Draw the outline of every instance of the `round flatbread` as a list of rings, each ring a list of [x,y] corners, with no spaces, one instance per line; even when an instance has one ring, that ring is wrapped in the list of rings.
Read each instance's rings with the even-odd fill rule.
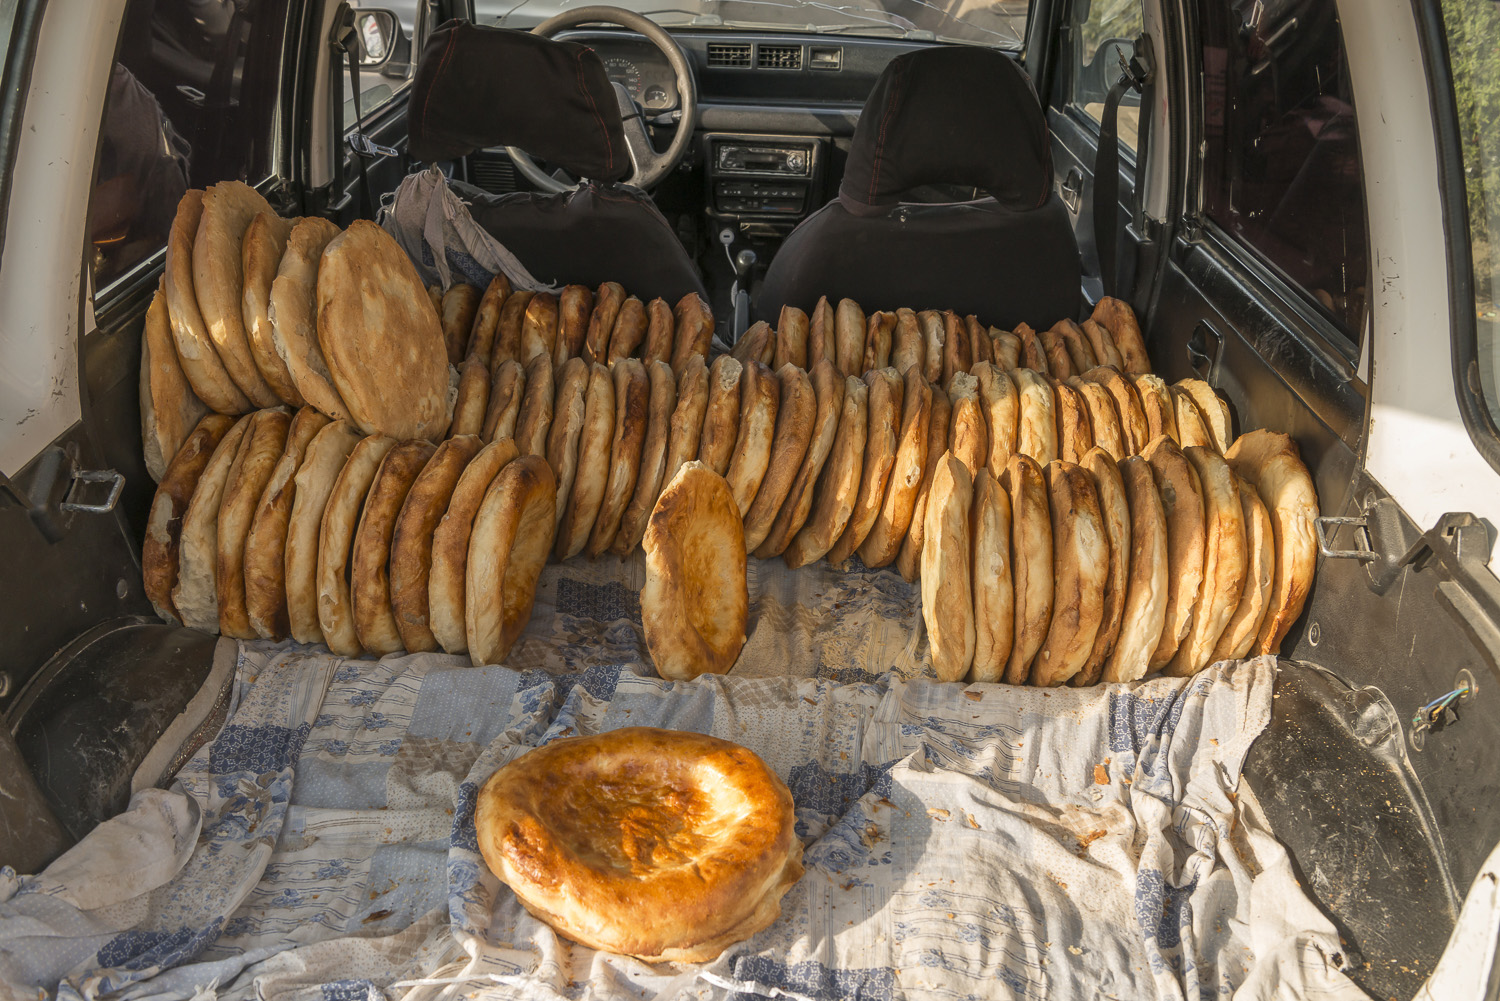
[[[956,373],[968,373],[973,363],[973,352],[966,325],[952,310],[943,313],[944,332],[942,385],[951,389],[952,380]]]
[[[925,343],[917,316],[913,310],[904,307],[897,310],[895,323],[892,334],[891,364],[903,378],[908,369],[914,367],[925,374]]]
[[[1019,394],[1014,381],[1006,372],[996,367],[990,362],[976,362],[971,372],[977,380],[979,397],[986,428],[987,453],[985,465],[996,479],[1002,474],[1010,456],[1016,448],[1019,411]]]
[[[950,420],[948,447],[970,471],[971,478],[978,469],[986,466],[990,456],[987,424],[980,398],[978,380],[969,372],[957,371],[947,384],[950,407]]]
[[[499,314],[491,359],[492,368],[507,360],[521,361],[521,332],[526,311],[535,293],[531,291],[516,291],[505,299]]]
[[[389,568],[395,525],[413,484],[435,451],[431,443],[419,440],[399,443],[386,454],[369,489],[353,542],[350,569],[351,602],[355,632],[361,647],[379,656],[403,650],[402,638],[392,607]]]
[[[591,375],[591,367],[580,358],[571,358],[563,365],[557,385],[554,417],[548,433],[546,459],[554,476],[556,502],[555,523],[560,526],[567,501],[571,494],[577,470],[578,451],[585,418],[585,397]]]
[[[1222,455],[1233,441],[1231,414],[1227,402],[1204,380],[1193,378],[1185,378],[1176,382],[1172,388],[1190,398],[1196,406],[1211,439],[1212,447]]]
[[[1109,554],[1103,594],[1103,613],[1091,650],[1081,669],[1068,682],[1075,686],[1091,685],[1098,682],[1106,662],[1113,651],[1121,629],[1128,586],[1131,549],[1131,515],[1125,489],[1116,460],[1103,448],[1095,447],[1085,454],[1080,465],[1091,475],[1098,500]]]
[[[1064,380],[1074,374],[1071,360],[1061,336],[1053,329],[1036,331],[1036,336],[1046,356],[1047,374],[1056,379]]]
[[[702,432],[705,426],[709,395],[709,372],[701,357],[689,362],[677,379],[676,404],[672,415],[667,455],[661,479],[662,488],[673,479],[681,465],[697,456]]]
[[[1210,656],[1241,597],[1246,579],[1245,529],[1243,511],[1235,478],[1227,462],[1211,446],[1188,446],[1182,450],[1196,472],[1203,491],[1206,531],[1202,589],[1192,614],[1187,633],[1172,660],[1165,666],[1164,673],[1175,676],[1189,676],[1210,664]]]
[[[1149,668],[1149,660],[1163,632],[1169,594],[1168,533],[1165,514],[1150,464],[1142,456],[1130,456],[1117,464],[1130,513],[1130,559],[1120,631],[1102,674],[1104,682],[1129,682],[1142,678]]]
[[[245,439],[228,474],[218,516],[216,543],[215,593],[219,611],[219,633],[242,640],[257,637],[246,612],[244,562],[246,537],[264,489],[285,447],[291,416],[280,409],[267,409],[251,414]]]
[[[624,356],[610,365],[616,405],[608,461],[608,472],[602,500],[589,533],[584,552],[591,558],[596,558],[611,547],[639,476],[641,459],[649,423],[650,380],[642,363],[636,359]]]
[[[284,573],[289,632],[294,640],[306,644],[321,643],[324,639],[319,619],[317,569],[322,519],[335,484],[350,454],[363,438],[349,421],[335,421],[321,428],[308,445],[294,478],[294,498],[288,523],[284,554]]]
[[[1176,443],[1180,443],[1180,436],[1175,414],[1176,407],[1169,389],[1165,382],[1155,375],[1147,373],[1130,376],[1138,395],[1147,426],[1147,444],[1163,434]],[[1146,446],[1142,446],[1143,454]]]
[[[1187,632],[1202,586],[1206,539],[1205,508],[1197,472],[1172,439],[1163,436],[1155,439],[1142,454],[1150,465],[1160,494],[1168,532],[1168,597],[1163,632],[1148,665],[1153,669],[1161,667],[1171,661]]]
[[[519,360],[526,364],[539,355],[546,355],[550,362],[553,356],[558,333],[559,313],[557,297],[548,292],[536,292],[529,301],[522,318]]]
[[[837,366],[843,374],[858,376],[864,371],[863,367],[866,327],[866,316],[857,302],[846,298],[838,303],[834,317],[835,330],[834,335],[835,358]]]
[[[512,288],[508,278],[502,273],[497,273],[486,288],[479,302],[470,330],[465,354],[479,357],[488,369],[494,369],[493,356],[499,321],[505,302],[511,294]]]
[[[1074,321],[1065,318],[1053,326],[1052,330],[1060,339],[1067,353],[1074,374],[1085,372],[1100,364],[1089,341],[1083,331]]]
[[[984,325],[980,323],[977,317],[971,314],[964,317],[964,322],[974,365],[980,362],[992,363],[992,347],[991,340]],[[972,372],[972,363],[969,370]]]
[[[869,315],[866,322],[865,345],[862,363],[862,371],[868,371],[889,366],[893,335],[896,318],[894,313],[880,311]],[[898,371],[899,376],[905,374]]]
[[[794,306],[787,304],[782,307],[778,320],[775,348],[772,364],[778,373],[788,363],[800,369],[809,369],[807,346],[809,319],[806,313]]]
[[[474,521],[466,569],[466,621],[468,653],[474,666],[503,663],[531,617],[538,580],[553,542],[555,530],[556,486],[550,467],[540,456],[523,456],[503,467],[491,483]]]
[[[480,434],[483,430],[488,407],[491,380],[489,369],[478,356],[471,356],[464,360],[460,369],[457,398],[449,431],[450,436]]]
[[[1101,386],[1109,394],[1119,420],[1121,443],[1123,450],[1122,458],[1140,453],[1151,440],[1148,423],[1141,404],[1141,398],[1133,382],[1113,367],[1101,366],[1084,373],[1083,379]]]
[[[262,377],[280,401],[294,407],[301,407],[305,402],[275,346],[269,314],[270,293],[293,226],[298,220],[281,218],[270,212],[262,212],[254,217],[244,234],[242,249],[243,288],[241,304],[243,323],[253,360]]]
[[[1054,404],[1054,414],[1057,426],[1058,455],[1063,461],[1076,465],[1085,453],[1094,446],[1089,414],[1079,393],[1065,382],[1058,382],[1053,386]]]
[[[251,629],[262,639],[285,640],[289,630],[285,569],[286,540],[296,491],[295,476],[314,437],[331,422],[329,418],[311,407],[303,407],[292,418],[283,451],[267,482],[256,507],[245,541],[244,552],[245,608]]]
[[[1117,370],[1123,370],[1123,358],[1118,350],[1108,329],[1093,319],[1086,319],[1081,328],[1088,341],[1098,365],[1111,367]]]
[[[466,595],[467,562],[474,519],[495,476],[519,454],[512,439],[498,439],[482,448],[465,467],[453,490],[446,510],[434,530],[428,574],[428,626],[443,651],[452,654],[467,653]]]
[[[633,492],[610,550],[622,558],[627,557],[640,542],[663,484],[663,475],[672,428],[672,418],[676,405],[677,386],[668,363],[657,360],[645,364],[650,386],[646,437],[641,451],[640,468]]]
[[[1202,414],[1191,395],[1174,386],[1169,389],[1178,431],[1178,440],[1181,447],[1199,446],[1213,448],[1213,439]]]
[[[330,493],[319,534],[317,568],[318,617],[325,643],[334,654],[345,657],[359,657],[365,652],[359,640],[354,619],[350,566],[354,539],[366,498],[381,464],[396,443],[394,438],[372,435],[363,439],[350,453]]]
[[[616,282],[606,282],[600,285],[594,296],[594,302],[581,355],[586,363],[605,362],[608,355],[608,344],[621,308],[627,296],[623,287]]]
[[[1023,322],[1014,331],[1020,343],[1020,368],[1025,368],[1044,376],[1052,375],[1047,352],[1036,331]]]
[[[389,575],[391,608],[403,647],[411,653],[436,651],[440,647],[429,625],[429,583],[435,529],[447,510],[460,476],[485,444],[478,436],[460,436],[447,439],[438,446],[412,484],[395,522],[391,540]]]
[[[325,247],[317,272],[317,333],[331,378],[354,422],[370,435],[386,435],[402,440],[417,439],[438,440],[449,426],[449,367],[440,323],[424,297],[422,285],[409,258],[388,232],[372,221],[358,220]]]
[[[827,360],[837,368],[836,323],[833,309],[826,296],[822,296],[809,315],[808,351],[808,365],[809,371],[821,360]]]
[[[696,460],[685,464],[659,497],[643,539],[647,577],[639,598],[646,646],[661,678],[687,681],[704,673],[725,673],[733,666],[745,641],[748,618],[747,564],[741,515],[726,481]]]
[[[957,681],[966,676],[972,664],[975,650],[975,627],[972,588],[969,514],[972,500],[972,485],[968,468],[949,451],[938,460],[925,512],[924,545],[921,558],[921,586],[922,608],[933,669],[939,681]]]
[[[286,367],[299,395],[310,405],[337,420],[349,420],[349,411],[333,383],[317,334],[317,278],[321,256],[328,243],[340,233],[338,226],[325,219],[310,217],[299,221],[292,227],[271,288],[268,310],[273,345],[278,357]]]
[[[675,323],[671,307],[664,299],[658,297],[647,304],[648,325],[642,355],[644,361],[661,361],[670,367]]]
[[[1253,649],[1261,621],[1270,599],[1275,568],[1274,528],[1265,505],[1252,485],[1236,474],[1235,483],[1241,506],[1246,538],[1246,569],[1245,580],[1239,600],[1209,658],[1209,663],[1245,657]]]
[[[1091,319],[1107,328],[1121,357],[1121,368],[1123,372],[1134,375],[1150,373],[1151,367],[1138,322],[1132,308],[1121,300],[1107,296],[1100,299],[1093,312]]]
[[[481,294],[478,288],[467,283],[459,282],[450,287],[442,296],[439,308],[439,320],[449,365],[460,366],[466,356],[474,322],[480,304]]]
[[[747,550],[755,551],[765,541],[800,470],[812,437],[818,405],[811,381],[801,368],[787,361],[776,375],[780,395],[776,415],[774,433],[765,474],[745,515],[744,524]]]
[[[771,454],[780,395],[780,389],[774,373],[758,361],[745,365],[741,379],[741,406],[735,447],[725,477],[734,495],[742,517],[747,513],[765,475]]]
[[[555,394],[554,375],[550,355],[543,353],[535,356],[526,364],[524,392],[516,420],[514,438],[520,455],[545,455],[548,436],[554,413]]]
[[[610,364],[618,360],[632,357],[644,339],[648,325],[648,318],[646,308],[639,298],[630,295],[622,305],[609,341],[608,358]]]
[[[149,511],[141,558],[145,593],[160,617],[169,622],[180,622],[181,618],[173,602],[172,593],[178,578],[178,555],[181,541],[182,523],[199,481],[219,444],[236,422],[232,417],[212,413],[204,416],[179,448],[160,480]]]
[[[177,451],[209,409],[195,394],[180,364],[172,337],[165,294],[159,287],[147,311],[141,340],[140,399],[142,437],[145,465],[153,480],[160,483]]]
[[[1054,577],[1052,526],[1047,484],[1041,467],[1030,456],[1015,454],[1009,461],[1000,485],[1007,491],[1012,513],[1012,533],[1011,548],[1014,612],[1013,644],[1005,669],[1005,683],[1018,685],[1026,683],[1034,657],[1047,637],[1052,613]]]
[[[864,380],[868,387],[868,416],[865,449],[858,490],[844,530],[827,554],[828,561],[835,565],[843,563],[857,550],[873,527],[883,501],[895,459],[901,419],[904,385],[893,369],[887,368],[866,373]]]
[[[1082,668],[1092,650],[1103,615],[1105,590],[1109,561],[1109,548],[1097,495],[1090,474],[1078,465],[1059,460],[1047,466],[1048,495],[1052,524],[1054,567],[1054,590],[1052,614],[1047,637],[1032,663],[1031,682],[1043,688],[1066,683]]]
[[[859,488],[866,446],[868,415],[868,388],[865,382],[852,376],[844,377],[843,399],[838,426],[831,452],[814,486],[811,510],[804,524],[783,553],[786,566],[791,569],[806,565],[825,555],[844,531],[851,516]]]
[[[888,565],[895,560],[908,533],[916,500],[926,467],[933,392],[921,373],[913,367],[903,377],[903,408],[894,461],[885,494],[873,526],[858,550],[862,561],[867,567],[876,568]]]
[[[820,359],[810,372],[810,381],[816,408],[811,424],[811,434],[806,451],[774,521],[764,539],[754,552],[758,558],[767,559],[781,555],[806,522],[812,508],[814,488],[833,447],[843,406],[845,380],[828,359]]]
[[[897,570],[910,584],[920,578],[920,557],[925,537],[925,513],[927,498],[938,459],[949,449],[949,437],[951,421],[951,404],[947,393],[929,382],[931,394],[931,408],[929,422],[929,434],[921,482],[914,502],[911,522],[896,559]]]
[[[1014,596],[1010,556],[1011,538],[1011,515],[1008,495],[988,469],[980,469],[975,478],[970,513],[971,566],[975,644],[974,655],[968,678],[974,682],[997,683],[1002,682],[1014,635]]]
[[[1124,435],[1117,409],[1109,393],[1103,386],[1083,378],[1076,378],[1069,383],[1077,393],[1087,413],[1092,438],[1094,445],[1105,449],[1116,463],[1128,454],[1125,449]]]
[[[177,566],[177,578],[171,593],[172,604],[186,627],[215,634],[219,627],[219,611],[216,590],[218,517],[225,487],[232,467],[249,429],[251,417],[246,415],[223,435],[198,479],[181,522]]]
[[[723,355],[715,361],[708,374],[708,396],[699,444],[697,458],[718,475],[726,474],[733,456],[739,428],[741,395],[740,387],[744,366],[731,356]],[[674,365],[674,370],[681,378],[681,371]]]
[[[594,307],[594,293],[586,286],[574,284],[564,288],[558,298],[558,330],[554,345],[553,357],[554,371],[560,371],[566,362],[582,353]]]
[[[255,407],[230,377],[210,337],[197,304],[193,276],[193,249],[203,212],[203,190],[192,189],[185,192],[179,202],[168,237],[163,279],[163,287],[167,300],[170,328],[184,374],[196,394],[211,409],[224,414],[242,414]]]
[[[671,364],[675,375],[680,376],[692,356],[696,355],[707,360],[714,329],[714,318],[707,302],[695,292],[688,294],[678,301],[674,309],[674,344]]]
[[[1020,340],[1015,334],[1005,331],[1000,331],[996,328],[991,328],[992,344],[992,357],[997,367],[1009,372],[1019,367],[1021,356],[1021,345]]]
[[[493,368],[481,436],[485,442],[514,437],[526,386],[525,369],[516,360],[508,359]]]
[[[1016,452],[1030,457],[1043,467],[1058,456],[1058,448],[1054,393],[1046,376],[1024,366],[1010,373],[1017,387],[1019,401],[1017,431]]]
[[[574,480],[556,536],[555,550],[558,560],[565,560],[583,551],[603,502],[608,483],[616,410],[616,395],[611,372],[602,363],[592,365],[585,395],[584,425],[580,435],[578,460]]]
[[[254,361],[243,321],[243,238],[251,222],[259,213],[274,213],[270,205],[257,191],[240,181],[229,180],[209,186],[202,196],[202,214],[193,243],[193,288],[204,325],[228,375],[251,402],[260,408],[273,407],[281,402],[262,377]]]
[[[731,355],[743,365],[753,361],[768,365],[774,359],[775,345],[775,334],[767,321],[757,321],[744,331],[736,340],[731,350]]]

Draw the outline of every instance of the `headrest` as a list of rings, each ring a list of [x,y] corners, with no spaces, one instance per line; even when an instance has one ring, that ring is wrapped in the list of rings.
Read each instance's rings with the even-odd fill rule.
[[[598,54],[584,45],[542,38],[527,32],[476,25],[456,20],[445,23],[428,38],[415,73],[409,104],[409,153],[416,159],[429,162],[453,159],[477,150],[510,144],[582,178],[603,181],[621,180],[631,172],[616,95]]]
[[[899,203],[905,193],[924,185],[945,184],[979,188],[995,198],[1003,208],[1026,211],[1044,204],[1053,185],[1049,134],[1042,108],[1028,77],[1012,59],[995,50],[971,46],[944,46],[920,49],[892,59],[863,106],[838,197],[851,212],[863,214]]]

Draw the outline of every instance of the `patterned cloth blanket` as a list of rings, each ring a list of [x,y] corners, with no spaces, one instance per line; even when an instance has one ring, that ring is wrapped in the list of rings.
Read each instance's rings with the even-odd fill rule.
[[[644,564],[633,561],[548,567],[531,624],[507,667],[471,668],[461,658],[424,654],[362,662],[290,645],[224,644],[235,668],[233,703],[225,727],[179,771],[170,789],[148,789],[37,877],[0,870],[0,997],[361,999],[556,998],[602,1001],[644,998],[1364,998],[1344,974],[1336,931],[1299,889],[1286,856],[1238,779],[1248,747],[1269,721],[1274,659],[1218,664],[1192,678],[1059,691],[931,681],[917,591],[888,571],[799,569],[752,560],[750,639],[733,673],[672,684],[655,677],[644,654],[637,597]],[[773,926],[706,965],[650,965],[570,944],[525,912],[477,855],[472,812],[477,790],[494,769],[550,739],[645,724],[711,733],[753,748],[791,787],[807,866]]]

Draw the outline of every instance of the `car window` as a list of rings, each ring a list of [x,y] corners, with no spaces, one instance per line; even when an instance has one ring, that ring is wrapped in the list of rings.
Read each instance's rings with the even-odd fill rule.
[[[94,287],[99,291],[163,247],[182,192],[230,178],[257,184],[272,173],[271,142],[280,75],[287,0],[248,4],[225,0],[185,0],[169,3],[129,0],[106,98],[90,210],[90,233]]]
[[[1211,221],[1293,284],[1356,346],[1363,331],[1367,308],[1368,262],[1365,202],[1354,106],[1336,6],[1323,0],[1198,0],[1202,33],[1202,81],[1204,144],[1203,211]]]
[[[1481,391],[1493,422],[1500,426],[1500,252],[1500,135],[1500,6],[1490,0],[1443,0],[1442,9],[1464,166]]]
[[[1084,0],[1073,3],[1071,32],[1072,52],[1068,99],[1069,105],[1097,125],[1101,122],[1107,93],[1122,74],[1120,58],[1130,59],[1135,39],[1143,32],[1142,0]],[[1121,99],[1117,120],[1118,134],[1122,146],[1132,155],[1137,147],[1140,95],[1128,89]]]
[[[358,10],[360,3],[354,2],[356,22],[366,54],[380,60],[379,65],[361,65],[358,74],[360,93],[358,112],[367,119],[408,87],[414,72],[414,46],[415,18],[418,12],[415,3],[408,8],[393,4],[386,0],[369,0],[363,6],[391,11],[396,14],[396,35],[386,37],[373,19],[361,18]],[[353,129],[356,116],[352,85],[348,70],[347,57],[342,57],[340,65],[344,104],[343,121],[348,131]]]

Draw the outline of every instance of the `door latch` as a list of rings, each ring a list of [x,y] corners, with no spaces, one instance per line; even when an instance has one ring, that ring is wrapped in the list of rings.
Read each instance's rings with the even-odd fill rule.
[[[101,514],[111,512],[117,505],[125,484],[125,476],[115,469],[79,470],[76,446],[69,444],[66,448],[54,445],[45,450],[34,463],[29,485],[24,488],[0,472],[0,496],[7,496],[26,511],[33,524],[49,544],[55,544],[64,537],[58,518],[63,513]]]
[[[1070,214],[1077,215],[1080,210],[1083,185],[1083,178],[1080,171],[1074,166],[1068,172],[1061,186],[1061,197]]]

